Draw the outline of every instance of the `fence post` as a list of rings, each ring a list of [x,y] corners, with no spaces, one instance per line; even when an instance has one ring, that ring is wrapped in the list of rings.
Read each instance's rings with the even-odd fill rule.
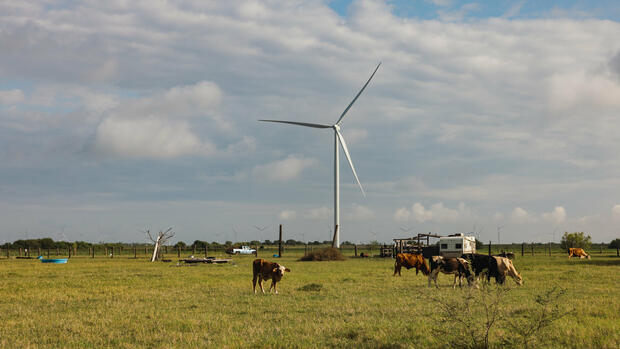
[[[134,251],[134,259],[137,259],[137,248],[135,245],[133,249]]]
[[[92,253],[91,258],[95,258],[95,248],[96,248],[94,244],[92,247]]]
[[[357,244],[354,245],[355,257],[359,256],[358,255],[357,250]]]
[[[599,244],[600,250],[601,255],[603,252],[602,248],[603,244],[604,243],[601,243]]]
[[[178,258],[180,258],[181,254],[181,247],[179,246],[177,246],[177,250]]]
[[[524,256],[524,243],[522,243],[521,250],[521,255]]]
[[[37,251],[38,251],[38,256],[39,256],[43,255],[41,253],[41,248],[39,247]]]
[[[71,258],[71,254],[72,250],[71,252],[71,247],[69,247],[68,250],[68,258]]]
[[[532,243],[531,246],[531,253],[533,257],[534,255],[534,243]]]
[[[114,251],[115,249],[113,245],[111,248],[111,253],[110,257],[113,258],[114,258]]]
[[[204,246],[204,253],[206,259],[208,256],[208,251],[206,243]]]
[[[7,258],[10,258],[10,248],[7,248],[7,253],[6,251]]]
[[[492,243],[493,242],[489,241],[488,250],[488,255],[491,256],[491,247]]]
[[[278,257],[283,257],[281,256],[282,252],[282,224],[280,224],[279,227],[279,234],[278,251]]]

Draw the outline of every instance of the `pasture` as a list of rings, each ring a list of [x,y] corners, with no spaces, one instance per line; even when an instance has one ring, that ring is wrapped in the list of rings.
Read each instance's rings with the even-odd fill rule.
[[[291,269],[278,286],[279,294],[251,294],[252,256],[235,256],[233,264],[186,266],[176,266],[176,258],[170,263],[150,263],[146,259],[73,257],[67,265],[45,265],[36,260],[0,259],[0,347],[135,347],[163,348],[180,347],[284,347],[373,347],[394,348],[447,347],[453,338],[467,334],[440,320],[440,302],[457,301],[475,290],[452,288],[452,276],[439,275],[439,289],[427,287],[427,278],[404,268],[402,277],[393,277],[393,258],[351,258],[337,262],[299,262],[303,251],[288,251],[278,262]],[[509,341],[511,334],[504,322],[536,311],[535,297],[556,286],[567,290],[557,305],[561,311],[573,311],[542,329],[530,343],[533,347],[620,348],[620,257],[594,254],[592,260],[569,260],[565,255],[549,256],[518,256],[513,262],[525,281],[520,288],[509,278],[503,287],[511,289],[502,296],[497,322],[490,335],[491,347],[521,346]],[[275,261],[270,252],[261,252],[260,257]],[[476,313],[474,321],[483,321],[483,315]]]

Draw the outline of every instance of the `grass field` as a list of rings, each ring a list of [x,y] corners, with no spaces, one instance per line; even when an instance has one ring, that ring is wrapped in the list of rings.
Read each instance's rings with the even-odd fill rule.
[[[440,302],[456,302],[476,290],[452,289],[452,277],[439,275],[440,289],[427,288],[427,278],[403,269],[403,277],[393,277],[393,259],[352,258],[339,262],[299,262],[300,252],[287,252],[279,262],[293,270],[279,283],[279,294],[251,294],[251,264],[253,256],[235,256],[232,264],[220,265],[178,266],[174,263],[150,263],[145,259],[76,257],[64,265],[47,265],[35,260],[0,259],[0,347],[147,347],[151,348],[190,347],[364,347],[402,348],[450,347],[454,338],[465,335],[463,331],[441,320]],[[543,328],[530,343],[535,347],[620,348],[620,258],[604,254],[589,260],[569,260],[564,256],[518,256],[514,262],[525,281],[521,288],[509,279],[505,287],[511,290],[502,296],[498,319],[490,334],[491,347],[521,346],[504,341],[512,337],[506,321],[537,312],[535,297],[556,286],[567,291],[558,304],[560,311],[574,311]],[[485,317],[474,311],[473,323],[480,323]],[[260,252],[264,257],[272,253]]]

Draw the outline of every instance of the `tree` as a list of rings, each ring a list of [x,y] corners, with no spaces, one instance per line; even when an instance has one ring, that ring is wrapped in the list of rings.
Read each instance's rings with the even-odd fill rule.
[[[483,248],[484,247],[484,243],[481,241],[477,239],[475,239],[476,246],[476,250],[479,250]]]
[[[586,249],[590,247],[591,243],[591,236],[587,235],[587,237],[584,232],[579,232],[571,233],[565,232],[561,239],[561,249],[567,250],[570,248],[582,248]]]
[[[152,257],[151,262],[161,259],[160,247],[165,244],[165,243],[176,234],[172,230],[172,228],[169,228],[165,231],[160,231],[154,239],[149,230],[146,231],[146,234],[151,241],[155,243]]]
[[[615,239],[610,242],[608,248],[615,249],[616,249],[620,248],[620,237],[619,239]]]

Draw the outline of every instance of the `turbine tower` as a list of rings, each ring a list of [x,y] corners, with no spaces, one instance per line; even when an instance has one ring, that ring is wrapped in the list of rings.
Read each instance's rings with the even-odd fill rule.
[[[334,130],[334,220],[335,242],[336,247],[340,248],[340,243],[339,234],[340,236],[339,221],[340,216],[339,209],[340,200],[339,177],[339,144],[341,145],[357,183],[364,197],[365,193],[357,175],[353,164],[345,141],[340,129],[341,124],[346,114],[367,86],[377,71],[381,63],[379,63],[370,77],[358,93],[347,107],[342,113],[336,123],[332,125],[328,125],[311,123],[277,120],[258,120],[265,122],[283,123],[301,126],[323,129],[329,128]]]

